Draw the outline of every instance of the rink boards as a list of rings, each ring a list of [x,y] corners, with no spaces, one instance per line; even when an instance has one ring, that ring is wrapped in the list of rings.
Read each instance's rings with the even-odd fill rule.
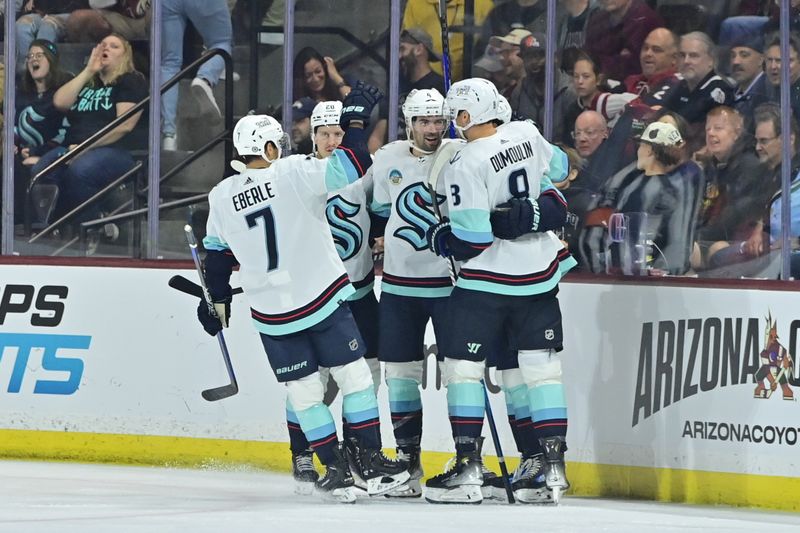
[[[762,367],[762,356],[773,351],[784,362],[798,349],[800,318],[795,291],[564,282],[560,296],[565,326],[564,370],[569,409],[569,471],[575,494],[753,506],[800,511],[797,495],[800,490],[800,407],[794,398],[800,394],[800,374],[795,367]],[[283,391],[272,374],[257,335],[250,325],[246,297],[235,297],[231,327],[225,333],[241,389],[238,395],[212,404],[200,398],[200,390],[225,384],[227,377],[216,341],[204,333],[195,319],[196,299],[168,288],[167,279],[177,272],[196,280],[194,271],[37,265],[0,265],[0,457],[200,466],[250,464],[285,471],[289,465]],[[433,362],[434,339],[428,332],[428,370],[423,394],[425,467],[429,475],[440,471],[452,447],[445,400]],[[515,456],[502,395],[494,393],[491,397],[506,454]],[[384,443],[393,443],[384,387],[380,388]],[[774,321],[778,338],[767,350],[767,320]],[[763,376],[764,392],[758,391],[755,376]]]

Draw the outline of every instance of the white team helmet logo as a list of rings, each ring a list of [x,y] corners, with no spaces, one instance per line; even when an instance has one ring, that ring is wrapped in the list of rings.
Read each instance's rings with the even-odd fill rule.
[[[414,139],[412,126],[414,117],[445,117],[444,104],[445,100],[442,94],[436,89],[414,89],[407,96],[402,106],[402,110],[405,121],[407,138],[414,148],[428,154]],[[446,130],[442,130],[443,137]]]
[[[512,118],[512,109],[506,97],[501,94],[498,94],[497,113],[497,118],[504,124],[511,122]]]
[[[240,156],[247,156],[252,155],[259,156],[271,163],[280,158],[283,151],[289,146],[288,137],[277,120],[267,115],[248,115],[241,118],[237,123],[233,132],[233,140],[234,146]],[[278,157],[274,160],[270,160],[265,151],[265,144],[272,141],[278,150]]]
[[[499,118],[498,107],[499,94],[493,83],[483,78],[470,78],[453,84],[447,94],[445,105],[456,130],[463,138],[465,130],[475,125],[486,123]],[[470,122],[463,127],[459,127],[455,122],[457,114],[462,111],[467,111],[470,116]]]

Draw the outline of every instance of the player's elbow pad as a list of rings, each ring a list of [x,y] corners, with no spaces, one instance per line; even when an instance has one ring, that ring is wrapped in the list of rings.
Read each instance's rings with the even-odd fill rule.
[[[238,266],[238,262],[233,254],[230,250],[208,250],[205,260],[205,273],[206,283],[211,297],[213,301],[223,301],[231,296],[230,278],[234,267]]]

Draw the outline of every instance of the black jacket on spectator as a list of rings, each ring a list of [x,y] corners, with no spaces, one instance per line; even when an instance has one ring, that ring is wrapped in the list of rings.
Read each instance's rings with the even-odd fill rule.
[[[796,121],[800,116],[800,78],[799,78],[793,82],[790,87],[790,105]],[[769,100],[780,105],[780,86],[776,86],[766,83],[765,87]]]
[[[734,92],[734,97],[733,106],[745,119],[746,129],[752,130],[752,124],[755,107],[761,104],[769,101],[769,92],[767,88],[767,82],[765,73],[761,73],[757,79],[745,93]]]
[[[679,114],[691,124],[700,122],[704,123],[708,112],[714,107],[721,105],[731,106],[733,102],[733,88],[715,72],[711,71],[693,90],[690,89],[686,80],[682,80],[664,103],[666,108]]]
[[[16,98],[15,144],[21,149],[27,147],[30,151],[30,155],[40,156],[51,149],[63,143],[66,131],[63,114],[53,105],[53,96],[57,88],[53,88],[39,95],[18,91]]]

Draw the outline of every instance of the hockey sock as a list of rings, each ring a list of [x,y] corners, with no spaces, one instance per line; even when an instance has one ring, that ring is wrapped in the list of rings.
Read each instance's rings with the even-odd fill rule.
[[[511,396],[514,408],[515,416],[515,426],[512,427],[512,431],[518,451],[525,455],[533,455],[541,452],[541,446],[538,440],[531,417],[528,399],[528,390],[527,386],[523,384],[512,388],[506,394]]]
[[[380,425],[377,401],[373,387],[371,385],[368,389],[348,394],[343,397],[343,416],[346,420],[350,435],[356,438],[362,447],[368,449],[381,449]]]
[[[531,387],[528,392],[529,405],[534,428],[538,438],[544,438],[552,436],[566,436],[567,428],[567,412],[566,401],[563,384],[559,383],[547,383]]]
[[[447,400],[450,423],[457,453],[470,453],[475,451],[475,440],[481,435],[485,410],[485,402],[482,383],[476,382],[458,382],[449,384],[447,388]]]
[[[517,449],[521,453],[522,451],[520,445],[520,441],[516,424],[515,410],[514,407],[511,393],[503,387],[504,396],[506,405],[508,422],[511,429],[512,433]]]
[[[294,455],[305,451],[309,449],[310,445],[304,434],[296,414],[287,397],[286,404],[286,418],[289,437],[290,450]]]
[[[335,424],[329,408],[325,404],[321,402],[307,409],[301,411],[297,411],[296,414],[304,433],[314,451],[316,452],[321,462],[326,465],[334,463],[337,460],[334,452],[338,444]]]
[[[418,448],[421,442],[422,426],[422,408],[421,397],[418,383],[412,379],[388,378],[387,382],[392,423],[396,443],[399,448]]]

